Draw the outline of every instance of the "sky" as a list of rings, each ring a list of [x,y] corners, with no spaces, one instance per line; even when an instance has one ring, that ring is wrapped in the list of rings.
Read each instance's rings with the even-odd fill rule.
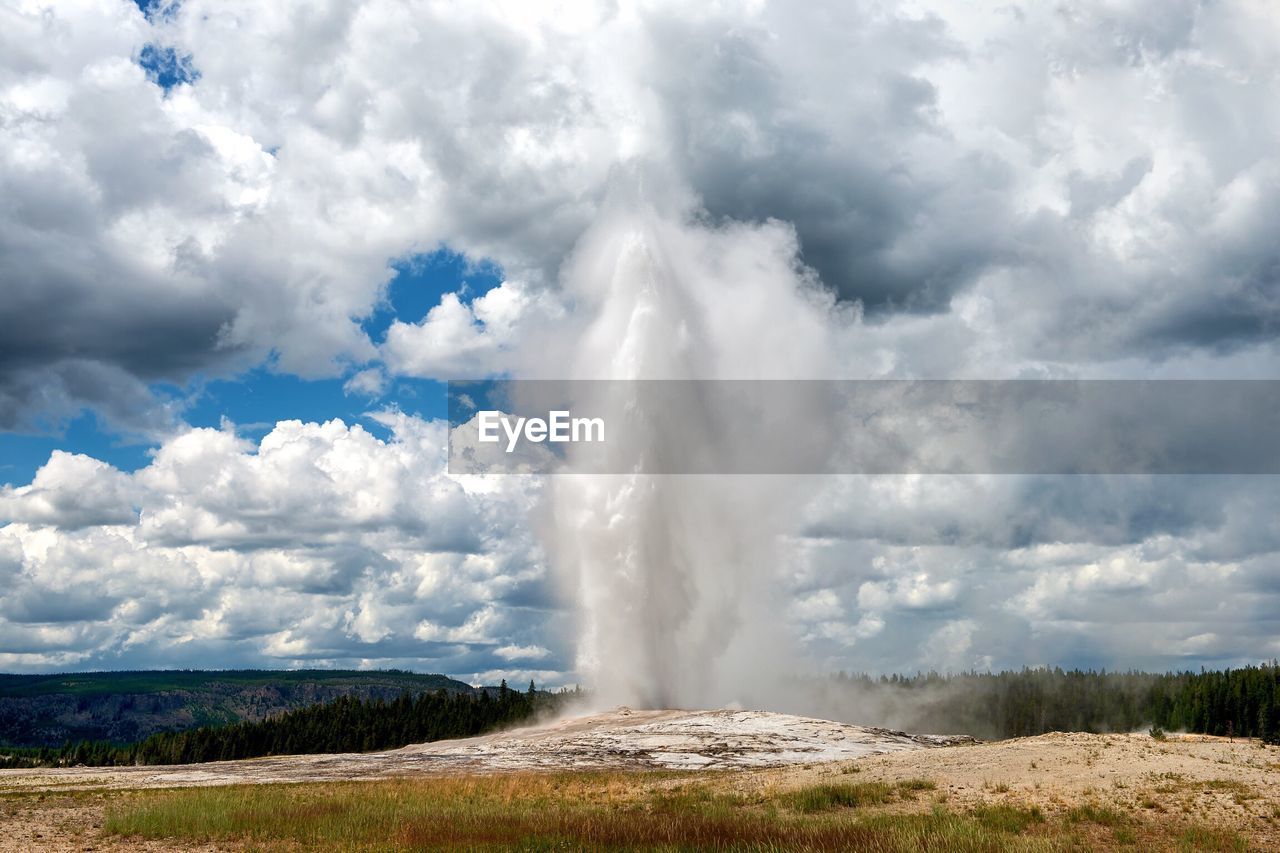
[[[732,281],[759,275],[784,282],[820,312],[826,351],[841,378],[1277,378],[1280,310],[1280,19],[1267,1],[1085,0],[1057,4],[916,2],[540,2],[0,0],[0,671],[182,667],[394,666],[467,678],[576,683],[577,614],[536,529],[540,484],[528,478],[465,483],[445,471],[444,380],[521,374],[587,321],[591,296],[568,282],[628,182],[665,199],[672,255],[708,281],[699,308],[728,326],[742,316]],[[1232,665],[1280,656],[1280,491],[1273,477],[847,477],[817,483],[775,569],[783,619],[812,669],[880,672],[1058,665],[1156,669]],[[741,351],[778,376],[811,339],[780,315]]]

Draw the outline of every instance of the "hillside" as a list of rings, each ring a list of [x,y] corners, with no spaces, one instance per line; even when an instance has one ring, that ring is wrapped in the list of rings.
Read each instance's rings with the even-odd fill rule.
[[[478,689],[443,675],[388,671],[301,670],[291,671],[240,670],[211,671],[158,670],[148,671],[22,675],[0,674],[0,744],[11,746],[57,747],[69,740],[107,740],[118,743],[134,742],[160,732],[185,730],[197,726],[260,720],[272,715],[344,697],[393,699],[405,692],[442,691],[473,694]]]

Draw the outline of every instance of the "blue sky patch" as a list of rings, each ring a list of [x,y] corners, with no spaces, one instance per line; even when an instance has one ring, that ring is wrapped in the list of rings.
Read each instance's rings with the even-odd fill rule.
[[[39,434],[29,434],[0,432],[0,485],[22,486],[30,483],[38,469],[47,461],[55,449],[92,456],[124,470],[134,470],[149,464],[151,446],[141,442],[126,440],[104,426],[99,418],[91,411],[86,410],[61,426],[60,430]]]
[[[197,378],[184,388],[166,384],[152,386],[157,396],[189,401],[181,416],[190,426],[219,428],[225,418],[235,424],[240,435],[257,440],[284,419],[318,423],[338,418],[349,424],[358,423],[379,437],[388,438],[388,430],[365,416],[370,412],[393,407],[411,415],[427,419],[448,417],[445,384],[437,381],[397,377],[379,399],[344,391],[345,377],[309,381],[262,366],[227,380]],[[467,303],[502,283],[502,270],[497,266],[444,248],[396,262],[397,276],[390,282],[383,302],[361,326],[374,342],[382,343],[393,320],[419,323],[446,293],[456,292]],[[127,472],[149,465],[154,444],[120,436],[88,409],[42,434],[0,433],[0,484],[27,485],[55,449],[92,456]]]
[[[413,255],[395,262],[396,275],[390,283],[384,301],[361,326],[375,343],[382,343],[393,320],[409,323],[419,323],[446,293],[457,292],[464,305],[503,283],[503,273],[500,266],[485,260],[477,261],[446,247],[428,253]]]
[[[140,9],[149,22],[164,21],[172,20],[177,14],[181,5],[180,0],[134,0],[135,5]]]
[[[194,67],[191,54],[180,54],[172,47],[148,43],[141,49],[137,62],[146,72],[148,79],[157,84],[167,93],[173,88],[184,83],[192,83],[199,78],[199,71]]]

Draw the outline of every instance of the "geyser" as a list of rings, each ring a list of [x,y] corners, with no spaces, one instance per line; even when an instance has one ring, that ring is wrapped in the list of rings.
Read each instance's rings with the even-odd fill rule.
[[[542,528],[550,558],[578,599],[581,617],[578,669],[590,680],[602,705],[623,703],[645,707],[712,707],[756,701],[791,657],[772,588],[779,569],[779,534],[788,530],[803,496],[804,479],[783,476],[653,475],[658,462],[690,434],[715,434],[728,429],[727,414],[693,393],[694,385],[673,383],[673,396],[658,410],[637,411],[633,383],[591,383],[593,398],[574,405],[610,420],[639,417],[640,453],[621,468],[581,454],[613,453],[607,444],[569,446],[569,471],[578,455],[581,470],[626,470],[628,474],[551,477]],[[542,343],[543,369],[573,379],[745,379],[812,378],[830,375],[829,318],[832,302],[797,259],[795,233],[781,223],[710,225],[689,204],[657,204],[632,195],[614,201],[577,247],[562,276],[578,322],[574,334]],[[751,452],[727,443],[718,453]]]

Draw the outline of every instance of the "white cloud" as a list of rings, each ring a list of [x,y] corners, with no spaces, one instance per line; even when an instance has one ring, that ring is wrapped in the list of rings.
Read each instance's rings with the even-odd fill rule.
[[[543,647],[534,645],[524,646],[507,645],[499,648],[494,651],[496,655],[508,661],[527,661],[544,659],[550,656],[550,651]]]
[[[0,486],[0,516],[14,521],[54,525],[70,529],[107,524],[135,524],[137,520],[135,505],[138,491],[129,477],[106,464],[87,456],[55,450],[46,464],[41,467],[29,485],[16,488],[9,486]]]
[[[379,367],[373,367],[356,372],[343,385],[344,394],[356,394],[371,398],[377,398],[383,396],[389,387],[389,379],[384,371]]]
[[[944,671],[958,671],[975,668],[976,661],[971,650],[976,624],[972,619],[952,620],[929,635],[920,646],[920,660],[927,663],[929,667]]]
[[[859,608],[871,610],[884,610],[893,608],[910,609],[934,609],[951,605],[955,602],[958,591],[958,584],[951,580],[932,583],[927,573],[894,578],[892,582],[865,582],[858,589],[857,599]]]
[[[566,667],[564,645],[541,635],[552,612],[518,488],[442,476],[443,427],[387,410],[375,418],[393,437],[343,423],[280,422],[257,444],[226,430],[187,430],[154,383],[233,374],[268,358],[284,373],[347,376],[348,393],[380,398],[395,375],[455,377],[529,366],[565,371],[564,342],[608,283],[593,270],[611,188],[635,179],[682,216],[656,224],[698,312],[725,347],[711,356],[718,374],[792,376],[820,346],[846,376],[1276,376],[1278,158],[1277,17],[1268,3],[1092,2],[1013,9],[1004,4],[581,3],[271,2],[185,0],[174,17],[149,21],[129,2],[11,4],[0,18],[0,263],[0,427],[32,427],[92,407],[119,430],[162,439],[153,462],[132,476],[78,454],[56,453],[29,484],[0,490],[0,573],[7,585],[0,625],[5,667],[119,660],[205,664],[213,647],[241,660],[432,660],[457,672],[505,672],[502,650],[550,649],[546,672]],[[950,662],[1044,660],[1203,654],[1238,661],[1269,647],[1280,533],[1270,480],[1167,482],[974,478],[847,478],[828,484],[804,532],[814,551],[786,568],[797,595],[790,616],[813,645],[852,647],[865,668],[908,668],[930,653]],[[419,322],[394,321],[379,346],[358,323],[382,305],[397,261],[444,245],[503,265],[506,282],[478,299],[450,293]],[[745,281],[811,283],[814,275],[849,302],[820,330],[773,322],[792,303],[734,299]],[[134,61],[149,42],[187,54],[200,79],[163,93]]]
[[[844,338],[844,367],[854,375],[1015,375],[1048,371],[1142,372],[1171,357],[1203,371],[1242,348],[1274,369],[1271,231],[1280,167],[1273,145],[1280,118],[1271,71],[1277,59],[1276,18],[1264,4],[1178,5],[1155,16],[1143,1],[1022,10],[937,2],[889,6],[731,2],[697,10],[670,2],[542,4],[460,6],[386,0],[300,5],[190,0],[148,22],[132,4],[79,0],[45,8],[25,3],[7,12],[0,72],[0,190],[10,200],[0,224],[9,291],[0,315],[0,423],[27,423],[92,404],[123,428],[160,432],[174,420],[146,389],[150,381],[238,371],[273,354],[279,369],[310,377],[356,372],[380,357],[413,376],[489,371],[541,301],[622,169],[638,163],[691,202],[717,219],[786,222],[824,283],[877,316]],[[444,245],[503,264],[511,278],[500,290],[469,305],[449,295],[423,323],[396,323],[381,354],[359,325],[382,300],[393,260]],[[200,76],[164,94],[135,61],[147,43],[172,47]],[[368,392],[372,373],[351,386]]]
[[[151,463],[131,476],[90,458],[56,452],[30,485],[5,491],[7,525],[0,527],[0,572],[6,591],[0,610],[0,631],[12,666],[33,667],[71,661],[108,665],[187,665],[272,663],[377,661],[467,674],[519,656],[557,662],[544,632],[557,619],[540,556],[519,524],[532,499],[531,483],[469,495],[443,472],[444,425],[390,412],[379,419],[394,429],[389,439],[379,439],[357,424],[281,422],[256,444],[237,437],[233,430],[190,430],[162,444]]]
[[[483,376],[516,366],[509,350],[517,339],[517,327],[543,323],[561,312],[545,295],[535,294],[519,282],[507,281],[465,305],[456,293],[447,293],[420,323],[413,324],[396,321],[389,327],[382,353],[389,368],[399,374],[429,378],[461,378]]]

